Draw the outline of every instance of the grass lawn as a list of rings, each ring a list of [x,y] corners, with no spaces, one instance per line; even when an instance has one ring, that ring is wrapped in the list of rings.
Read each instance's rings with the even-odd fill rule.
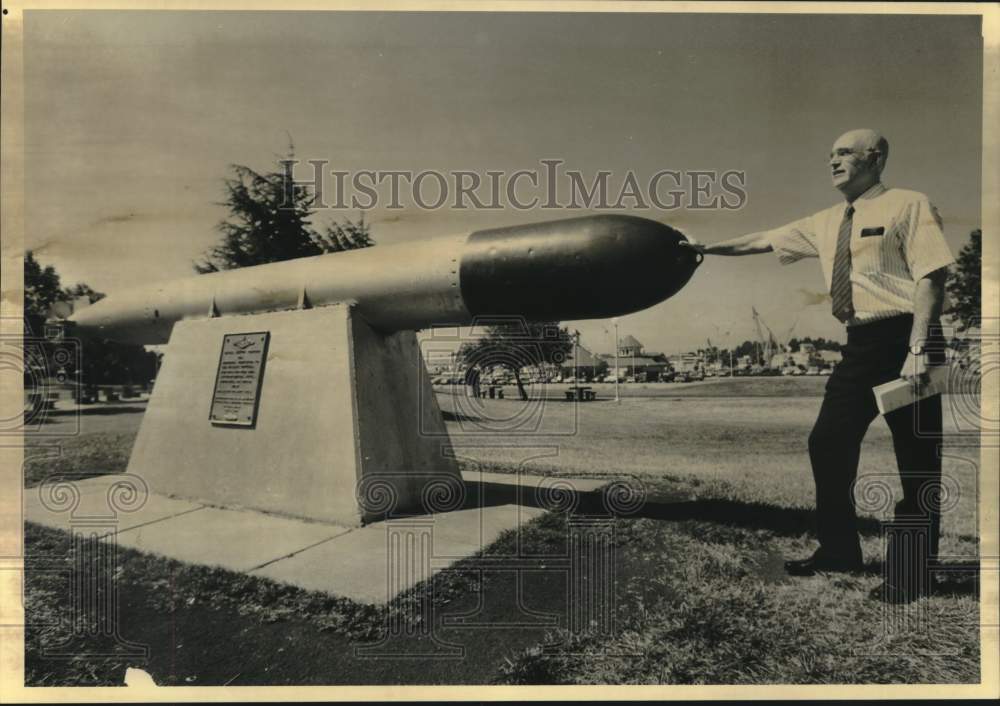
[[[517,684],[540,683],[728,684],[743,683],[971,683],[979,681],[978,576],[953,570],[938,577],[936,595],[906,608],[888,608],[866,597],[880,581],[881,543],[876,511],[862,512],[861,528],[867,572],[791,579],[781,572],[781,557],[811,552],[812,485],[804,443],[819,404],[818,390],[782,384],[780,395],[765,395],[757,380],[745,396],[733,396],[735,380],[706,385],[679,396],[639,397],[577,405],[546,402],[543,424],[533,432],[484,433],[483,428],[517,416],[515,400],[468,401],[442,394],[439,398],[462,463],[471,468],[581,475],[629,475],[647,500],[639,512],[605,521],[614,549],[615,581],[603,619],[570,629],[568,614],[573,586],[565,573],[555,572],[577,517],[552,512],[416,588],[384,607],[368,606],[251,577],[118,549],[116,562],[101,567],[117,594],[117,639],[102,637],[100,624],[72,631],[67,583],[76,551],[68,534],[35,526],[26,529],[26,684],[121,684],[126,666],[143,667],[161,684]],[[80,435],[62,440],[58,458],[38,446],[29,450],[25,468],[27,487],[54,473],[94,474],[123,471],[142,413],[83,416]],[[954,566],[978,556],[976,504],[978,445],[948,421],[944,473],[962,493],[943,521],[942,555]],[[891,439],[883,421],[875,421],[863,450],[861,478],[881,478],[897,489]],[[135,656],[124,641],[147,645],[148,656]],[[486,446],[502,437],[504,448]]]

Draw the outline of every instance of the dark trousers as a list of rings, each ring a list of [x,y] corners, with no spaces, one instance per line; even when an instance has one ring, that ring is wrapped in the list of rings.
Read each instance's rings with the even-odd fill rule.
[[[890,319],[848,328],[848,342],[842,351],[843,357],[828,381],[821,409],[809,439],[809,451],[816,488],[817,524],[818,538],[822,552],[853,559],[861,556],[853,491],[858,469],[861,443],[869,426],[878,414],[872,387],[898,378],[908,353],[913,316],[899,316]],[[939,538],[942,417],[941,396],[935,395],[885,415],[892,434],[902,492],[895,505],[895,525],[912,527],[914,531],[894,548],[890,540],[888,561],[925,565],[936,558]],[[934,337],[927,345],[933,359],[943,362],[944,350],[942,338]]]

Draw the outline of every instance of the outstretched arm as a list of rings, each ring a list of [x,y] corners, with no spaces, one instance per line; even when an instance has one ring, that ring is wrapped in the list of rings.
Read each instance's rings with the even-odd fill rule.
[[[759,254],[772,251],[772,247],[766,236],[766,233],[753,233],[712,244],[704,244],[693,241],[686,243],[699,252],[708,255],[716,255],[733,256]]]

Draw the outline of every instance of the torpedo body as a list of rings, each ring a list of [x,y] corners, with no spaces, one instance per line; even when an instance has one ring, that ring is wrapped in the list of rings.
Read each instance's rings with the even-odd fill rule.
[[[688,282],[702,257],[681,243],[687,240],[680,232],[662,223],[632,216],[599,215],[509,227],[323,255],[201,275],[149,285],[110,296],[69,316],[77,334],[140,344],[167,343],[174,323],[181,320],[262,312],[350,302],[373,327],[384,332],[421,329],[436,325],[464,325],[480,317],[519,316],[531,320],[574,320],[612,317],[639,311],[673,296]]]

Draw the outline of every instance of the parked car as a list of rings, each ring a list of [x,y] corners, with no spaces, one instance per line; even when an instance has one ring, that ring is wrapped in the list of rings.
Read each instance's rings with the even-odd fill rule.
[[[816,366],[811,366],[806,370],[805,374],[808,375],[814,376],[815,375],[819,375],[819,368]]]

